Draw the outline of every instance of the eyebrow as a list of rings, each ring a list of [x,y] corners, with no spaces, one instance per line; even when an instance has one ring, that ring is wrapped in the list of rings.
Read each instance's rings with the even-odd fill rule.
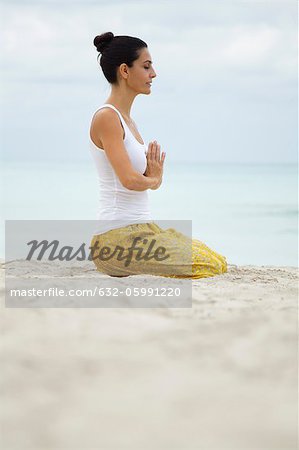
[[[147,61],[144,61],[144,63],[149,62],[151,65],[152,63],[153,62],[149,60],[145,60]]]

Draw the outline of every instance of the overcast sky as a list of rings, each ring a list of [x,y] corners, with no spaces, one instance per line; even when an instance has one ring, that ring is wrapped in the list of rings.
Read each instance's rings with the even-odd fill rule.
[[[297,0],[249,0],[133,1],[67,0],[45,1],[10,0],[2,4],[1,45],[2,100],[1,135],[2,156],[7,160],[90,160],[87,137],[91,118],[94,112],[109,96],[110,86],[101,73],[93,40],[95,35],[111,30],[116,35],[136,36],[147,42],[157,74],[149,95],[136,96],[131,113],[145,142],[156,139],[167,153],[168,161],[230,162],[296,162],[297,153]]]

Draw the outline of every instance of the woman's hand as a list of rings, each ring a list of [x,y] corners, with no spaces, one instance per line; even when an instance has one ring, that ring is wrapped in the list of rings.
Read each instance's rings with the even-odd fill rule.
[[[158,179],[157,185],[151,189],[157,189],[160,185],[162,180],[164,163],[166,154],[167,153],[163,152],[160,158],[160,145],[155,141],[149,143],[147,155],[147,166],[144,175],[145,176],[156,178]]]

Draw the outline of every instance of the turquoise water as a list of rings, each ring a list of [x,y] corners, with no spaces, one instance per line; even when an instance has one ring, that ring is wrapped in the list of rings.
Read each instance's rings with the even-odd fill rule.
[[[227,257],[228,263],[239,264],[297,266],[298,213],[297,208],[297,166],[293,164],[278,165],[203,164],[199,163],[185,164],[169,163],[165,166],[163,184],[158,191],[149,191],[153,219],[192,220],[193,237],[205,242],[209,246]],[[4,219],[84,219],[95,220],[98,200],[96,172],[92,160],[81,163],[8,163],[2,164],[3,172],[3,199],[1,227],[4,235]],[[0,244],[0,256],[4,258],[4,236]]]

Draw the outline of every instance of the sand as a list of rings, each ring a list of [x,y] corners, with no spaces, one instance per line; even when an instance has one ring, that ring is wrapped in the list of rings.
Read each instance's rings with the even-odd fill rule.
[[[1,450],[55,450],[78,449],[82,450],[119,449],[136,450],[182,449],[249,450],[296,449],[297,407],[297,323],[298,269],[293,267],[237,266],[229,265],[228,273],[192,282],[192,308],[5,308],[2,301],[1,321]],[[72,283],[78,272],[71,270],[62,274],[67,283]],[[92,268],[84,274],[92,279],[102,276]],[[126,281],[133,284],[139,282],[131,277]],[[4,293],[3,265],[1,292]],[[25,277],[33,277],[29,270]]]

